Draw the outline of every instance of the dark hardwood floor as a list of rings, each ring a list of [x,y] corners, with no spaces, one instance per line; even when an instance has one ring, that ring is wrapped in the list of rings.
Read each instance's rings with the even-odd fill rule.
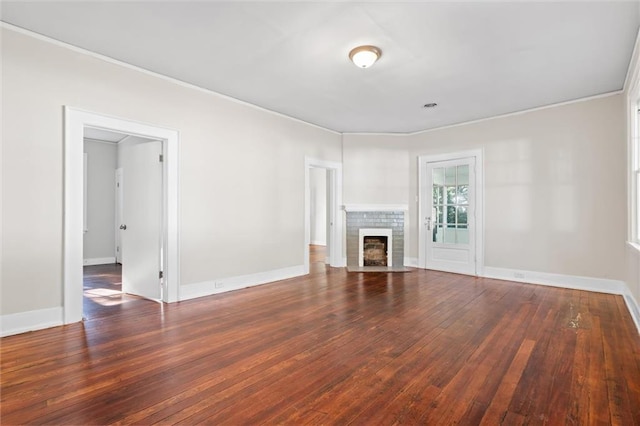
[[[1,338],[1,424],[23,424],[261,424],[429,424],[547,424],[551,425],[640,424],[640,338],[620,296],[492,280],[424,270],[403,273],[350,273],[314,261],[311,275],[169,305],[120,303],[115,314],[91,317],[82,323]]]
[[[316,245],[310,245],[310,259],[309,259],[311,264],[317,263],[321,263],[324,264],[326,257],[326,246]]]
[[[136,296],[122,293],[122,284],[121,280],[122,266],[119,264],[113,264],[97,265],[84,267],[84,274],[83,285],[84,289],[83,306],[83,316],[86,320],[109,317],[118,313],[156,303],[152,301]]]

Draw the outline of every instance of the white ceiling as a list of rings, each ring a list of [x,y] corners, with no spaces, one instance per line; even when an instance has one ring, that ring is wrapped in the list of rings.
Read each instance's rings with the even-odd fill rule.
[[[622,89],[640,21],[640,7],[638,1],[500,2],[289,2],[143,1],[139,2],[91,1],[33,1],[13,2],[3,0],[1,20],[88,50],[340,132],[413,132],[616,91]],[[383,49],[381,60],[369,69],[359,69],[347,60],[348,51],[360,44],[373,44]],[[437,102],[439,107],[425,110],[424,103]]]

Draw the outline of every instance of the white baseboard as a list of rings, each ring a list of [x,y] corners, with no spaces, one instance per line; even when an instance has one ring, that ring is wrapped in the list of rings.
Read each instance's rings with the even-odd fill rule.
[[[0,316],[0,337],[6,336],[53,327],[58,326],[63,324],[63,311],[62,307],[51,308],[5,315]]]
[[[640,305],[631,292],[629,288],[625,284],[625,289],[626,291],[623,297],[629,311],[638,331],[640,334]]]
[[[491,267],[485,266],[483,276],[489,278],[534,284],[597,292],[622,295],[626,293],[626,284],[622,281],[606,279],[558,274],[539,272]]]
[[[315,241],[311,241],[310,244],[311,245],[327,246],[326,245],[326,241],[324,240],[319,240]]]
[[[249,287],[304,275],[305,275],[304,265],[289,267],[275,270],[240,276],[224,278],[181,286],[179,293],[179,300],[187,300]]]
[[[418,267],[418,258],[409,257],[405,257],[404,260],[404,266],[409,267]]]
[[[98,265],[116,263],[116,258],[114,257],[106,257],[104,258],[93,258],[83,259],[83,265],[86,266]]]

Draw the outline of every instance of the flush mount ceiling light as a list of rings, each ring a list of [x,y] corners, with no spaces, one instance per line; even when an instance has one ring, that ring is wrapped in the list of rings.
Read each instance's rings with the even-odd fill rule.
[[[363,46],[359,46],[351,50],[349,54],[349,58],[354,64],[360,68],[367,68],[373,65],[380,57],[382,53],[380,49],[377,47],[369,45],[365,45]]]

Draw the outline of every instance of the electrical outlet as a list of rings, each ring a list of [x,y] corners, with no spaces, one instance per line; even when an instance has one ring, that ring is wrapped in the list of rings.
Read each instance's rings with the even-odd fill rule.
[[[217,288],[221,288],[225,285],[221,282],[216,281],[214,285],[216,289]]]
[[[514,272],[514,277],[518,279],[525,279],[525,275],[524,273],[520,273],[516,272],[515,274]]]

